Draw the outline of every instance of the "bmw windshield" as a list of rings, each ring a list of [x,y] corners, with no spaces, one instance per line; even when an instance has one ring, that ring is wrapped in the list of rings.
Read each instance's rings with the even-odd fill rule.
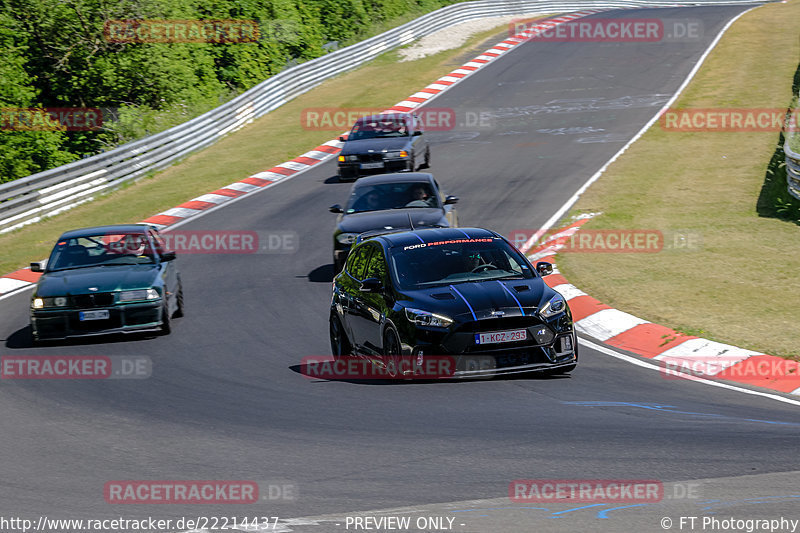
[[[467,282],[519,278],[533,278],[534,274],[524,257],[507,242],[499,238],[475,238],[466,238],[392,247],[390,252],[393,274],[401,290],[414,290],[433,286]]]
[[[99,266],[150,264],[154,263],[154,255],[153,248],[145,233],[121,233],[119,234],[103,234],[74,237],[62,240],[57,243],[48,261],[47,270],[52,271],[66,270]]]
[[[394,182],[381,184],[358,186],[354,188],[344,212],[348,214],[369,211],[409,208],[439,208],[440,204],[429,182]]]

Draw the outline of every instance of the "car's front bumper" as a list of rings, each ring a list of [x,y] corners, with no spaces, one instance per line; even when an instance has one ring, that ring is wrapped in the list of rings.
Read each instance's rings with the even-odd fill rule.
[[[493,375],[543,371],[552,371],[573,366],[577,363],[577,340],[570,316],[565,315],[560,319],[546,324],[542,323],[516,326],[489,326],[489,330],[496,330],[524,328],[528,330],[528,340],[523,342],[515,342],[481,345],[475,343],[475,334],[488,331],[485,327],[469,328],[459,328],[454,331],[445,331],[434,328],[416,327],[406,330],[406,335],[401,334],[401,348],[403,355],[419,361],[427,356],[444,356],[453,357],[455,364],[455,377],[489,376]],[[549,331],[536,342],[534,334],[544,326]]]
[[[163,300],[156,300],[151,302],[134,303],[93,309],[51,309],[37,309],[31,311],[31,324],[34,337],[39,340],[54,340],[75,337],[111,334],[118,333],[129,333],[158,330],[162,324]],[[80,311],[98,310],[105,309],[109,311],[109,319],[82,321],[78,318]]]

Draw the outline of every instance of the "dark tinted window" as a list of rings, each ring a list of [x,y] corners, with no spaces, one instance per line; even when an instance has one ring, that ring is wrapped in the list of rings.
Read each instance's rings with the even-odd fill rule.
[[[101,265],[108,266],[112,265],[141,264],[153,262],[153,252],[146,233],[131,233],[101,234],[72,238],[60,241],[56,245],[48,261],[47,269],[51,271],[56,270],[82,268]]]
[[[352,277],[358,280],[362,280],[365,279],[365,272],[369,255],[372,250],[371,246],[367,245],[362,245],[353,251],[348,257],[346,264],[346,270]]]
[[[430,183],[426,181],[418,182],[396,182],[381,184],[356,186],[353,190],[344,211],[348,213],[418,207],[426,208],[433,207],[440,207],[440,203]]]
[[[365,276],[365,278],[377,278],[385,285],[388,280],[388,269],[386,260],[381,246],[377,245],[372,245],[371,248],[374,248],[374,251],[370,257]]]
[[[348,140],[359,140],[376,138],[395,137],[403,137],[409,135],[410,125],[406,116],[400,115],[387,114],[383,116],[372,119],[363,119],[358,121],[353,127],[348,137]]]
[[[465,237],[458,239],[394,247],[390,251],[390,261],[394,276],[400,288],[405,290],[430,286],[475,281],[518,278],[532,278],[534,275],[523,256],[510,245],[500,238],[487,238],[473,239]]]

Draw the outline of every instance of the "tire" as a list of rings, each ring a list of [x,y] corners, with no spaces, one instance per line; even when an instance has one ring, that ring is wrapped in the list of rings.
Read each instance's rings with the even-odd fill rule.
[[[347,337],[339,318],[335,315],[331,315],[329,322],[329,331],[331,346],[331,351],[334,358],[336,360],[352,354],[352,347]]]
[[[182,285],[181,285],[178,292],[176,297],[177,301],[177,308],[174,314],[173,313],[173,318],[180,318],[184,316],[184,299],[183,294]]]
[[[421,168],[429,169],[430,167],[430,161],[431,157],[430,152],[430,148],[427,148],[426,150],[424,162],[422,167]]]
[[[171,332],[171,323],[168,303],[166,297],[162,309],[162,323],[160,327],[160,331],[162,335],[169,335]]]
[[[338,260],[334,257],[333,264],[334,276],[338,275],[343,269],[345,261],[343,260]]]
[[[404,375],[398,370],[401,368],[402,356],[399,339],[397,335],[393,329],[389,329],[384,333],[383,344],[383,349],[384,363],[386,364],[387,372],[391,379],[401,379]]]

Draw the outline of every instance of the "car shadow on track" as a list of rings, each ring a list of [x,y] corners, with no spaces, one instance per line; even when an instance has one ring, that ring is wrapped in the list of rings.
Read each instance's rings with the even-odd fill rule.
[[[334,267],[332,263],[320,266],[311,271],[307,276],[308,280],[315,283],[331,283],[333,280],[335,274]]]
[[[310,365],[300,364],[287,367],[294,372],[303,375],[312,383],[342,382],[357,385],[383,385],[438,384],[461,384],[491,381],[545,381],[565,379],[570,379],[570,374],[548,374],[544,372],[538,372],[498,375],[489,377],[426,379],[403,378],[395,379],[364,379],[342,378],[330,379],[326,377],[319,377],[315,375],[316,370],[310,370]]]
[[[8,349],[25,349],[56,346],[73,346],[117,343],[141,340],[155,338],[161,336],[157,333],[153,332],[132,333],[124,334],[113,334],[71,338],[63,340],[41,341],[38,343],[34,343],[30,324],[14,332],[6,339],[5,346]]]

